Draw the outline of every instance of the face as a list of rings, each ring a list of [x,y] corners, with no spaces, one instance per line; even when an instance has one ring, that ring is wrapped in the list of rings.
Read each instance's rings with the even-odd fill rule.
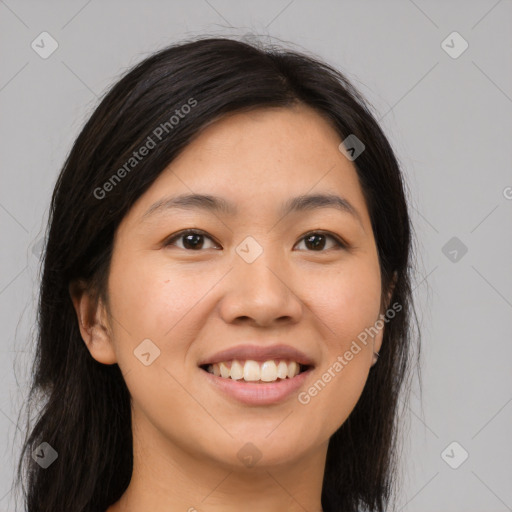
[[[258,465],[265,467],[294,463],[307,455],[325,451],[330,436],[343,424],[361,396],[375,352],[380,348],[383,330],[363,343],[360,335],[380,318],[381,276],[369,215],[354,165],[338,149],[341,139],[327,122],[311,109],[303,106],[283,109],[264,109],[230,115],[210,125],[180,154],[133,206],[116,232],[108,285],[110,318],[104,315],[106,328],[88,345],[93,357],[106,364],[118,363],[131,395],[134,436],[172,456],[186,455],[225,467],[243,469],[245,455],[260,457]],[[170,198],[188,194],[214,195],[223,207],[211,208],[215,201],[190,201],[172,205]],[[296,196],[338,196],[344,200],[338,204],[315,200],[292,201]],[[245,376],[238,380],[218,374],[222,368],[208,365],[223,362],[222,371]],[[301,363],[301,373],[293,377],[295,361]]]

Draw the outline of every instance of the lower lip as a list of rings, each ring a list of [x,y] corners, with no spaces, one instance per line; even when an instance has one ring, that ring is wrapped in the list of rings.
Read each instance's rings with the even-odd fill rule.
[[[287,378],[283,380],[270,383],[252,383],[241,380],[233,380],[216,376],[200,368],[200,370],[211,383],[222,392],[242,403],[248,405],[268,405],[278,403],[284,401],[297,391],[301,387],[312,371],[312,368],[309,369],[292,378]]]

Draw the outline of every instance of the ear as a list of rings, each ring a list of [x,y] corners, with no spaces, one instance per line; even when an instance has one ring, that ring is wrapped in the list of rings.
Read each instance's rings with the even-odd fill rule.
[[[391,300],[396,284],[398,276],[397,272],[394,270],[393,276],[386,295],[386,301],[384,310],[381,313],[381,315],[385,315],[385,314],[388,309],[390,305]],[[384,331],[386,323],[383,328],[379,330],[378,334],[377,334],[374,339],[373,352],[379,352],[382,344]],[[374,365],[378,359],[374,358],[373,363]]]
[[[109,365],[117,363],[117,358],[115,353],[105,305],[89,289],[86,282],[82,280],[77,280],[70,283],[69,287],[69,291],[77,317],[82,338],[86,345],[92,357],[98,362]]]
[[[391,300],[397,281],[398,276],[397,271],[394,271],[393,274],[386,298],[386,306],[385,311],[389,308]]]

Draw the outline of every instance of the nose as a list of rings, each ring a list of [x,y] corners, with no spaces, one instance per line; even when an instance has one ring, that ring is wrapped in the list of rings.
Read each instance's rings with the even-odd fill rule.
[[[272,255],[270,250],[266,250],[253,262],[249,263],[239,256],[235,255],[233,264],[234,268],[229,274],[229,291],[225,293],[220,306],[220,314],[226,323],[239,323],[244,322],[259,326],[281,325],[285,323],[293,324],[299,322],[303,313],[304,306],[295,290],[297,286],[295,274],[284,260]]]

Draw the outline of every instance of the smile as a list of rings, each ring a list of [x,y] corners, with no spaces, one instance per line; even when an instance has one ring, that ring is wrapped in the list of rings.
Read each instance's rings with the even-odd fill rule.
[[[266,383],[293,378],[309,368],[307,365],[302,365],[296,361],[284,360],[269,360],[262,362],[251,360],[241,361],[237,360],[233,360],[202,366],[206,371],[218,377],[232,380],[250,382]]]
[[[225,377],[221,375],[221,364],[217,363],[200,367],[201,373],[216,392],[220,392],[222,396],[230,398],[241,404],[252,406],[262,406],[280,403],[298,394],[313,371],[313,367],[306,367],[295,362],[273,361],[258,362],[250,360],[240,362],[235,360],[228,366],[229,362],[222,363],[225,376],[229,370],[229,376]],[[284,375],[284,364],[286,364],[286,377],[282,378],[277,375],[275,380],[263,381],[261,377],[270,378],[270,372],[278,372],[281,364],[281,375]],[[251,381],[241,377],[235,381],[232,377],[230,372],[234,372],[235,378],[248,368],[248,378],[256,379]],[[290,368],[295,375],[291,377],[287,374]],[[261,373],[256,381],[257,372]],[[215,371],[219,372],[219,375],[215,375]]]

